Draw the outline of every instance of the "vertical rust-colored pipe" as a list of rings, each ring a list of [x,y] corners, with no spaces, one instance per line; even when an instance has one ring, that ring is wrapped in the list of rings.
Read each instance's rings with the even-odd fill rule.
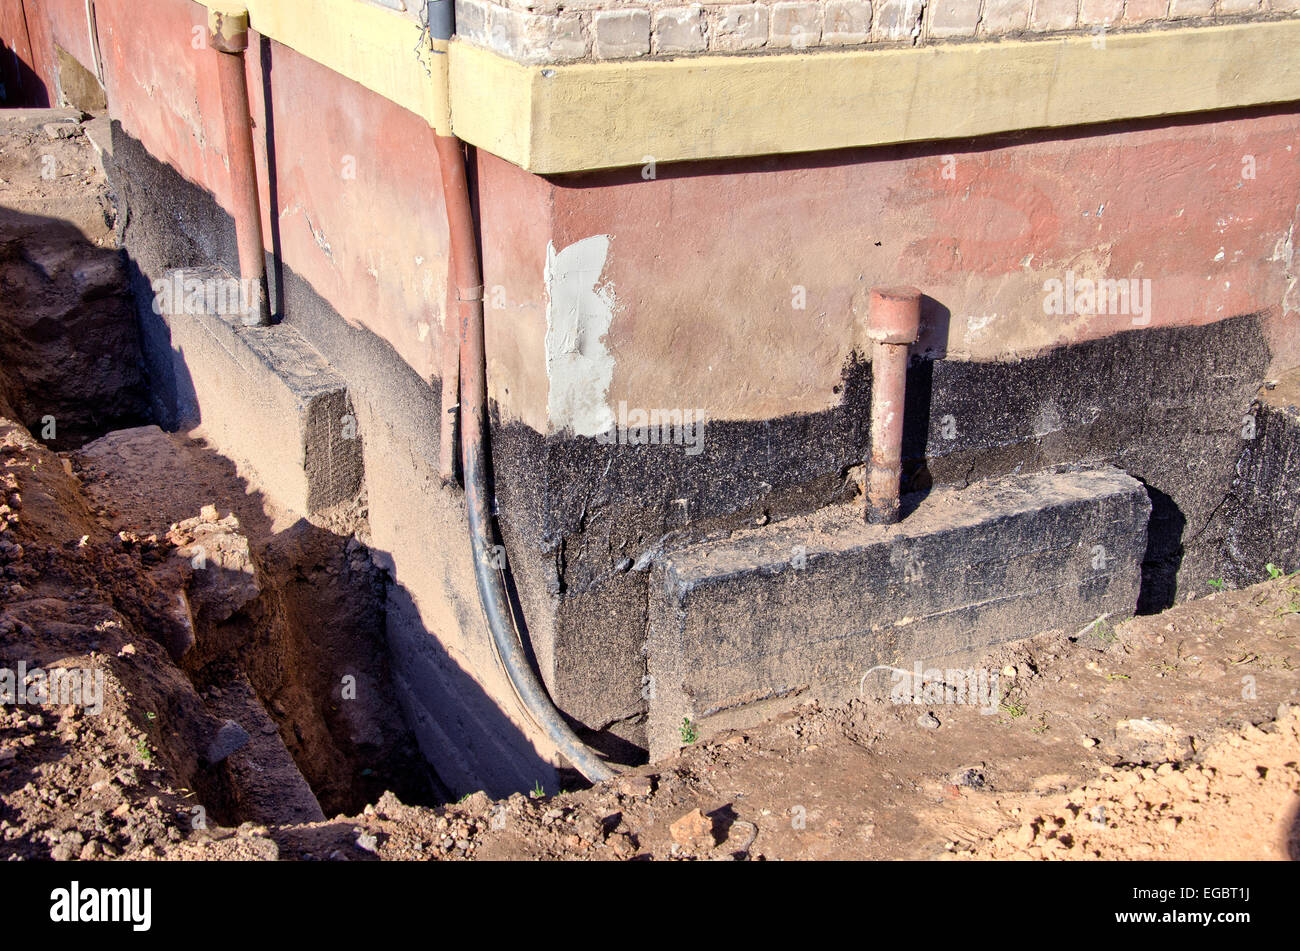
[[[910,346],[918,337],[921,292],[914,287],[876,287],[871,290],[866,336],[872,341],[871,432],[871,455],[866,479],[865,518],[870,523],[889,524],[899,521],[900,507],[901,449],[903,432],[906,377]]]
[[[248,44],[248,11],[236,4],[227,4],[222,9],[210,8],[208,21],[209,41],[216,52],[219,89],[224,122],[239,262],[240,276],[249,296],[242,320],[247,325],[268,325],[270,321],[263,238],[245,63],[245,54]]]
[[[442,414],[440,436],[440,476],[444,486],[451,487],[459,485],[457,460],[459,455],[457,442],[459,411],[461,324],[460,306],[454,258],[449,245],[448,258],[447,287],[441,343],[441,406]]]
[[[445,319],[442,341],[442,403],[440,476],[446,485],[456,483],[456,426],[484,425],[481,420],[468,420],[465,416],[477,414],[479,406],[487,404],[485,372],[477,374],[475,369],[485,361],[482,354],[483,292],[479,257],[462,142],[454,136],[435,135],[435,142],[443,183],[443,192],[449,226],[448,306],[452,308]],[[476,327],[477,344],[471,339],[466,327]],[[476,399],[480,388],[483,394],[482,404]],[[462,388],[470,398],[469,404],[462,397]]]

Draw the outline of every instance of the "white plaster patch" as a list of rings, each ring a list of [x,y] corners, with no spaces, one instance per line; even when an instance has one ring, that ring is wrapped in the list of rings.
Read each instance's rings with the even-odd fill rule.
[[[607,399],[615,362],[604,342],[613,318],[616,299],[611,285],[598,283],[606,261],[610,240],[609,235],[595,235],[573,243],[559,252],[548,242],[545,278],[547,297],[546,368],[549,382],[548,417],[551,431],[571,430],[575,435],[593,436],[609,431],[616,423]]]

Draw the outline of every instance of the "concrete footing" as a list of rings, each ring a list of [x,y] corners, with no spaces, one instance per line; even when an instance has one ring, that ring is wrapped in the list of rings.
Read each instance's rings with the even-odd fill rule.
[[[252,466],[262,490],[284,506],[306,515],[315,515],[355,500],[361,488],[363,476],[362,446],[346,383],[296,330],[290,326],[250,327],[241,325],[237,308],[239,281],[218,267],[172,269],[154,284],[156,308],[170,331],[176,378],[186,382],[180,413],[188,422],[201,424],[206,434],[227,454]]]
[[[1287,574],[1300,569],[1300,382],[1300,369],[1283,375],[1262,389],[1250,414],[1242,420],[1246,449],[1237,465],[1237,477],[1222,509],[1215,540],[1220,541],[1224,554],[1224,578],[1235,586],[1244,586],[1262,580],[1268,562]]]
[[[772,714],[774,702],[812,696],[834,702],[855,696],[880,664],[905,669],[1037,632],[1047,625],[1082,625],[1104,613],[1131,614],[1138,599],[1150,504],[1142,484],[1114,468],[1045,472],[992,479],[961,489],[937,489],[921,499],[904,499],[904,520],[896,525],[864,525],[850,506],[840,506],[685,548],[662,557],[651,583],[648,651],[650,757],[659,758],[681,745],[684,718],[701,730],[720,717],[729,726]]]

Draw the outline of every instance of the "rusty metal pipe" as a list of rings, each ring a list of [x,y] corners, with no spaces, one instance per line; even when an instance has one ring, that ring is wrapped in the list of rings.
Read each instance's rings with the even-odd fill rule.
[[[459,455],[457,441],[460,404],[459,392],[460,380],[461,318],[460,303],[455,276],[455,262],[449,247],[447,286],[441,342],[441,387],[440,476],[444,487],[453,488],[460,486],[458,461]]]
[[[495,652],[524,710],[557,749],[587,779],[595,783],[612,777],[615,771],[577,736],[550,698],[530,662],[514,622],[495,524],[489,478],[490,456],[484,328],[483,289],[480,262],[462,144],[455,137],[437,136],[437,149],[448,221],[460,324],[460,441],[469,532],[477,587]]]
[[[464,330],[467,320],[481,323],[483,294],[480,265],[468,184],[463,143],[454,136],[435,135],[435,146],[442,178],[444,200],[449,226],[448,255],[448,312],[445,318],[442,337],[442,415],[440,435],[440,476],[445,486],[457,485],[457,424],[462,423],[461,366],[464,361]],[[466,312],[478,307],[478,315]]]
[[[224,122],[233,216],[235,221],[240,276],[249,296],[242,318],[244,324],[253,326],[268,325],[270,321],[263,236],[245,63],[248,40],[248,13],[246,8],[228,5],[221,9],[210,9],[208,22],[209,42],[216,52],[219,91]]]
[[[866,335],[872,342],[872,373],[870,423],[871,452],[865,487],[865,520],[877,524],[891,524],[900,520],[900,501],[901,454],[907,369],[910,345],[918,338],[921,291],[911,287],[878,287],[872,289]]]

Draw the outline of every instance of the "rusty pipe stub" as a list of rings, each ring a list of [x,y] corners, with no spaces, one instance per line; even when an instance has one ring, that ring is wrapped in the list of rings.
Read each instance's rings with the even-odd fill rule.
[[[866,477],[864,517],[870,524],[891,524],[899,521],[900,507],[901,454],[907,366],[910,346],[918,337],[921,293],[914,287],[878,287],[872,289],[865,333],[872,342],[872,376],[870,422],[871,455]]]
[[[870,293],[870,308],[864,330],[867,338],[875,342],[900,345],[915,343],[919,330],[921,293],[917,288],[908,286],[892,287],[873,287]]]
[[[227,53],[242,53],[247,50],[248,44],[249,14],[246,6],[239,3],[223,3],[212,6],[208,11],[208,26],[209,41],[214,49]]]
[[[270,325],[270,317],[262,221],[246,70],[246,56],[242,51],[217,48],[216,61],[218,89],[223,117],[230,182],[231,215],[234,219],[240,276],[248,293],[248,307],[241,316],[245,325]],[[224,23],[224,42],[238,34],[238,17],[234,14],[223,14],[236,19]],[[247,39],[245,12],[243,38]]]

